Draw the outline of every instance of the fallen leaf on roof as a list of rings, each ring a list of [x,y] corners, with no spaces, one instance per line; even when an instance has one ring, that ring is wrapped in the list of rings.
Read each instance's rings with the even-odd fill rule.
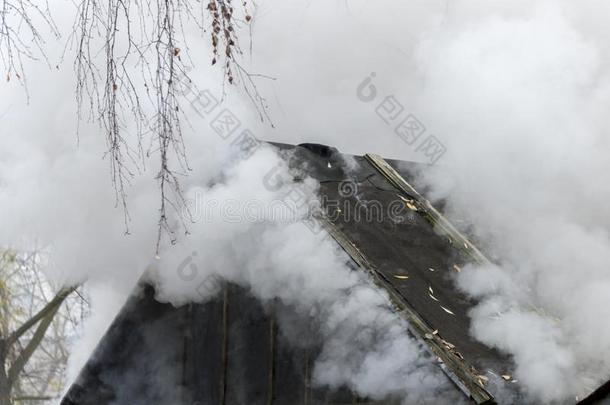
[[[460,267],[455,264],[453,266],[453,270],[457,272],[460,272],[461,271]]]
[[[429,294],[430,298],[431,298],[436,301],[439,302],[439,300],[431,294]]]
[[[502,374],[504,375],[501,375],[503,379],[507,381],[511,380],[511,375],[507,374]]]
[[[452,311],[446,308],[441,305],[441,308],[446,312],[452,315],[455,315]]]
[[[433,339],[433,335],[430,333],[426,333],[424,336],[425,338],[430,340]]]
[[[465,242],[464,241],[464,246],[467,250],[469,247],[469,245]]]
[[[446,348],[450,349],[454,349],[455,347],[456,346],[451,343],[443,339],[441,339],[442,343],[446,346]]]
[[[438,329],[434,330],[432,333],[433,335],[437,335],[438,333]]]
[[[428,268],[429,271],[434,272],[435,270],[436,269],[430,268]]]
[[[428,287],[430,294],[434,294],[434,292],[431,286],[429,286],[429,289]]]
[[[392,276],[398,279],[405,280],[409,278],[409,276],[403,275],[394,275]]]
[[[397,194],[397,195],[405,204],[408,208],[414,211],[416,211],[418,210],[416,205],[414,204],[414,200],[408,199],[402,196]]]

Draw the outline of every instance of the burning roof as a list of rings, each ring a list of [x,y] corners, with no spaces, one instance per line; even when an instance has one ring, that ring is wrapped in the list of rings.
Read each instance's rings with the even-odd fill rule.
[[[488,259],[434,207],[413,184],[416,171],[425,168],[413,163],[386,160],[376,155],[346,156],[324,145],[307,144],[297,147],[275,144],[293,167],[318,180],[320,185],[321,208],[309,224],[314,232],[326,231],[350,257],[354,268],[368,273],[375,284],[387,292],[395,310],[409,325],[408,333],[420,342],[423,349],[465,398],[477,404],[525,401],[519,381],[512,376],[513,364],[508,357],[471,338],[469,312],[475,303],[455,287],[453,278],[468,262],[487,263]],[[61,404],[141,403],[143,398],[152,403],[247,404],[375,403],[369,399],[357,397],[348,387],[334,389],[312,385],[311,370],[320,350],[310,322],[304,319],[299,332],[307,343],[296,345],[279,330],[277,321],[289,311],[279,303],[260,302],[243,287],[227,283],[215,298],[205,303],[175,307],[155,301],[153,287],[145,284],[136,292],[116,319]],[[379,403],[400,403],[399,399],[388,398]],[[161,367],[164,384],[155,381]],[[607,391],[595,394],[601,399]],[[167,391],[167,380],[174,389]]]

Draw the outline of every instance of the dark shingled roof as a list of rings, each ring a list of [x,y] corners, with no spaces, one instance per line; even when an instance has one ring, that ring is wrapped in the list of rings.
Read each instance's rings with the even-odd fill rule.
[[[326,211],[318,221],[352,258],[355,266],[371,273],[377,285],[387,290],[398,312],[409,322],[411,335],[423,342],[456,387],[475,403],[523,403],[518,382],[506,381],[500,375],[511,374],[512,364],[509,358],[471,338],[468,313],[475,303],[455,288],[452,278],[458,269],[467,262],[487,260],[478,250],[438,214],[416,190],[410,188],[415,179],[415,172],[426,168],[414,163],[387,161],[373,155],[347,156],[323,145],[305,144],[298,147],[274,143],[289,162],[320,182],[320,192]],[[334,392],[310,386],[310,369],[319,350],[315,344],[309,347],[294,347],[279,333],[275,320],[281,307],[259,302],[241,287],[229,285],[217,298],[204,304],[190,304],[178,308],[155,301],[153,288],[145,285],[130,299],[63,400],[62,405],[165,403],[214,404],[323,404],[374,403],[357,397],[346,389]],[[172,381],[176,389],[169,394],[152,373],[160,362],[167,368],[166,381]]]

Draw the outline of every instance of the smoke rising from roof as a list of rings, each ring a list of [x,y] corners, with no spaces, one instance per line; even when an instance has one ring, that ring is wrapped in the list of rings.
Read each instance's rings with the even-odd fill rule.
[[[363,397],[382,399],[390,397],[403,399],[407,403],[425,403],[443,400],[460,401],[459,395],[423,347],[407,334],[407,324],[392,309],[387,294],[375,288],[366,274],[349,266],[351,259],[323,232],[318,233],[300,222],[278,224],[272,216],[257,222],[239,220],[229,223],[223,216],[213,216],[193,226],[188,242],[167,250],[155,264],[153,271],[160,300],[179,303],[206,300],[218,293],[222,281],[229,281],[243,286],[264,302],[270,303],[279,300],[291,316],[278,318],[280,330],[298,345],[305,344],[291,330],[314,324],[313,339],[321,342],[322,351],[314,369],[313,380],[315,384],[335,388],[346,386]],[[254,197],[264,205],[271,205],[288,194],[292,187],[300,195],[315,200],[317,182],[305,176],[302,182],[294,183],[290,179],[286,162],[271,148],[262,147],[256,153],[226,170],[222,180],[204,192],[210,201],[224,201],[247,196]],[[264,175],[278,167],[287,181],[272,189],[265,186]],[[295,218],[304,218],[314,201],[295,208]],[[189,258],[189,271],[175,271],[184,256]]]
[[[450,217],[474,224],[470,231],[498,265],[491,268],[464,268],[455,283],[482,302],[473,312],[472,335],[514,356],[516,376],[536,401],[567,400],[584,394],[610,375],[610,293],[609,184],[603,180],[609,169],[606,107],[609,100],[607,4],[601,1],[573,2],[395,1],[314,2],[263,0],[254,16],[251,71],[277,78],[260,84],[260,92],[267,97],[276,129],[260,124],[251,106],[229,89],[230,108],[258,138],[292,143],[321,142],[351,153],[373,152],[406,160],[421,157],[375,114],[374,106],[356,98],[356,87],[373,71],[380,96],[395,95],[448,148],[445,156],[420,180],[432,187],[434,197],[446,200]],[[154,165],[140,168],[128,191],[131,216],[130,235],[124,235],[123,216],[114,199],[106,161],[101,160],[105,147],[97,127],[85,127],[76,145],[72,73],[68,65],[55,72],[34,64],[29,66],[31,105],[22,107],[22,90],[13,82],[3,84],[0,112],[6,143],[0,154],[1,245],[26,246],[34,240],[53,251],[49,274],[58,282],[90,281],[127,294],[145,268],[154,270],[162,298],[177,303],[203,298],[196,282],[184,282],[175,269],[190,256],[201,278],[216,273],[250,288],[262,299],[280,298],[303,312],[312,311],[320,320],[327,345],[316,375],[319,382],[332,385],[344,381],[374,397],[386,393],[425,392],[439,382],[437,374],[427,369],[416,344],[406,339],[383,303],[387,301],[344,264],[345,260],[328,241],[319,240],[300,224],[270,226],[247,223],[227,224],[219,218],[190,225],[190,235],[180,236],[177,246],[164,246],[158,261],[154,256],[158,202]],[[261,177],[281,161],[269,149],[261,149],[247,161],[237,163],[230,144],[208,128],[212,117],[187,112],[192,126],[184,132],[193,171],[182,183],[192,196],[197,189],[218,199],[273,198],[273,193],[262,186]],[[198,86],[222,95],[220,72],[207,68],[208,52],[195,55],[197,69],[191,74]],[[349,341],[352,351],[342,352],[347,337],[367,324],[372,330],[388,330],[390,344],[374,340]],[[71,7],[55,4],[59,26],[71,26]],[[94,303],[98,319],[111,319],[114,313],[104,305],[102,292]],[[313,194],[315,182],[309,181],[302,186]],[[342,319],[350,320],[344,329],[335,330]],[[60,45],[50,55],[58,58],[63,49]]]
[[[423,160],[404,142],[373,111],[381,98],[367,105],[355,97],[355,88],[375,71],[373,83],[381,96],[392,95],[442,141],[447,150],[434,169],[426,171],[420,181],[432,187],[432,197],[445,200],[449,214],[458,223],[473,224],[468,230],[498,265],[491,269],[466,268],[456,280],[460,288],[482,301],[472,314],[474,337],[513,356],[516,364],[515,376],[535,401],[569,401],[587,394],[610,376],[608,317],[610,276],[609,187],[603,176],[610,171],[607,107],[610,96],[607,43],[610,32],[603,20],[609,6],[601,2],[573,3],[561,1],[513,2],[379,2],[373,5],[365,2],[322,4],[313,3],[301,9],[292,4],[263,3],[264,17],[258,21],[258,50],[267,57],[259,62],[280,78],[295,74],[300,80],[288,84],[272,83],[281,116],[277,123],[283,137],[288,132],[297,142],[311,138],[354,153],[375,152],[404,159]],[[283,28],[281,36],[269,27],[277,24]],[[283,13],[289,6],[302,12]]]
[[[607,354],[610,329],[604,319],[608,317],[610,276],[610,241],[607,202],[610,191],[601,178],[610,168],[608,157],[607,117],[599,109],[608,102],[608,71],[602,46],[603,36],[587,37],[588,30],[566,16],[569,11],[560,6],[547,4],[519,17],[491,17],[450,36],[440,31],[419,46],[416,55],[421,71],[427,78],[422,100],[444,118],[435,121],[448,135],[444,138],[448,149],[446,164],[428,172],[424,179],[434,187],[436,197],[447,199],[452,215],[474,225],[474,233],[500,266],[494,269],[467,269],[456,279],[462,289],[482,300],[472,314],[474,337],[513,355],[516,363],[516,376],[534,397],[545,402],[582,397],[610,376],[610,358]]]

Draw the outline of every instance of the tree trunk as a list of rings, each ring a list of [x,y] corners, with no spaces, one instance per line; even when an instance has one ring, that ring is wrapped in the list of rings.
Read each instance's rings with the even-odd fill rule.
[[[6,342],[3,338],[0,341],[0,405],[12,405],[11,400],[11,388],[6,370],[6,364],[7,360],[6,357],[7,351],[6,346]]]

